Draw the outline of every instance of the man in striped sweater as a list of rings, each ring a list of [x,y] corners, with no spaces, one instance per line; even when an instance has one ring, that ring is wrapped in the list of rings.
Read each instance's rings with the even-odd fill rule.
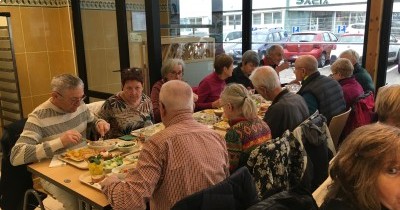
[[[51,82],[52,93],[51,98],[40,105],[29,115],[23,131],[12,150],[10,160],[14,166],[35,162],[47,158],[51,158],[56,154],[63,152],[66,148],[77,147],[86,136],[86,130],[94,128],[94,125],[98,133],[103,136],[109,129],[110,125],[105,121],[97,118],[89,111],[86,105],[83,101],[85,97],[84,92],[84,85],[81,79],[75,76],[67,74],[63,74],[53,78]],[[64,208],[69,210],[78,209],[78,202],[76,198],[70,194],[45,180],[41,180],[42,186],[58,200],[64,204]]]

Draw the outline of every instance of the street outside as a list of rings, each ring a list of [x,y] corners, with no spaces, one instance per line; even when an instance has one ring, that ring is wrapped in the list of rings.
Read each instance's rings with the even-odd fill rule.
[[[387,71],[386,83],[389,84],[400,84],[400,75],[398,72],[397,68],[397,64],[389,64]],[[295,76],[293,72],[293,67],[292,67],[280,72],[280,77],[281,83],[287,83],[295,79]],[[328,65],[321,68],[319,68],[320,73],[327,76],[331,74],[330,65]]]

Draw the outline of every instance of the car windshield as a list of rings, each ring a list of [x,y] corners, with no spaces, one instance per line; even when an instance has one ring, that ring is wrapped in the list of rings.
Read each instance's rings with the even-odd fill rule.
[[[258,43],[257,42],[261,43],[265,43],[266,41],[266,34],[253,34],[252,37],[252,42]]]
[[[294,34],[290,37],[290,41],[293,42],[309,42],[313,41],[315,36],[317,35],[315,34]]]
[[[364,36],[344,36],[340,37],[339,43],[340,42],[344,42],[349,43],[354,42],[359,43],[357,42],[363,43],[364,41]]]

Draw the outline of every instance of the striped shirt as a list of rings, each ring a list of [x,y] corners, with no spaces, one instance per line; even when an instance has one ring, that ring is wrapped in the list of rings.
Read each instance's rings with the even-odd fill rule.
[[[187,110],[176,114],[171,120],[164,120],[166,129],[158,133],[149,139],[144,145],[139,158],[137,169],[127,175],[125,182],[121,182],[117,177],[111,176],[103,182],[103,190],[111,204],[114,210],[131,209],[145,209],[145,202],[150,200],[150,208],[158,210],[168,210],[178,201],[187,196],[220,182],[229,176],[227,148],[224,140],[220,135],[195,121],[192,116],[192,112]]]
[[[94,121],[95,119],[94,115],[89,111],[86,105],[82,102],[76,111],[72,113],[67,113],[50,102],[50,99],[49,99],[37,107],[33,112],[28,115],[28,119],[25,125],[24,129],[12,150],[10,160],[13,165],[19,165],[38,161],[45,158],[51,158],[56,153],[64,152],[64,147],[61,141],[60,136],[65,132],[69,130],[75,130],[81,133],[86,138],[86,134],[87,124]]]

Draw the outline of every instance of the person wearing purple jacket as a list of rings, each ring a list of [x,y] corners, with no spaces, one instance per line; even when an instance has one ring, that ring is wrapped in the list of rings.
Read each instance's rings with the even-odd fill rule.
[[[352,64],[349,59],[343,58],[338,58],[331,66],[332,78],[338,81],[342,88],[344,97],[346,104],[346,108],[348,109],[352,104],[358,96],[359,97],[364,92],[362,87],[358,81],[357,83],[357,81],[353,75],[353,72],[354,68]]]
[[[225,80],[232,76],[233,70],[233,58],[225,54],[221,54],[216,57],[214,63],[214,71],[203,79],[199,84],[198,88],[196,92],[198,96],[198,100],[195,104],[196,108],[196,111],[204,110],[205,109],[218,108],[222,106],[221,100],[220,99],[220,95],[226,85]]]

